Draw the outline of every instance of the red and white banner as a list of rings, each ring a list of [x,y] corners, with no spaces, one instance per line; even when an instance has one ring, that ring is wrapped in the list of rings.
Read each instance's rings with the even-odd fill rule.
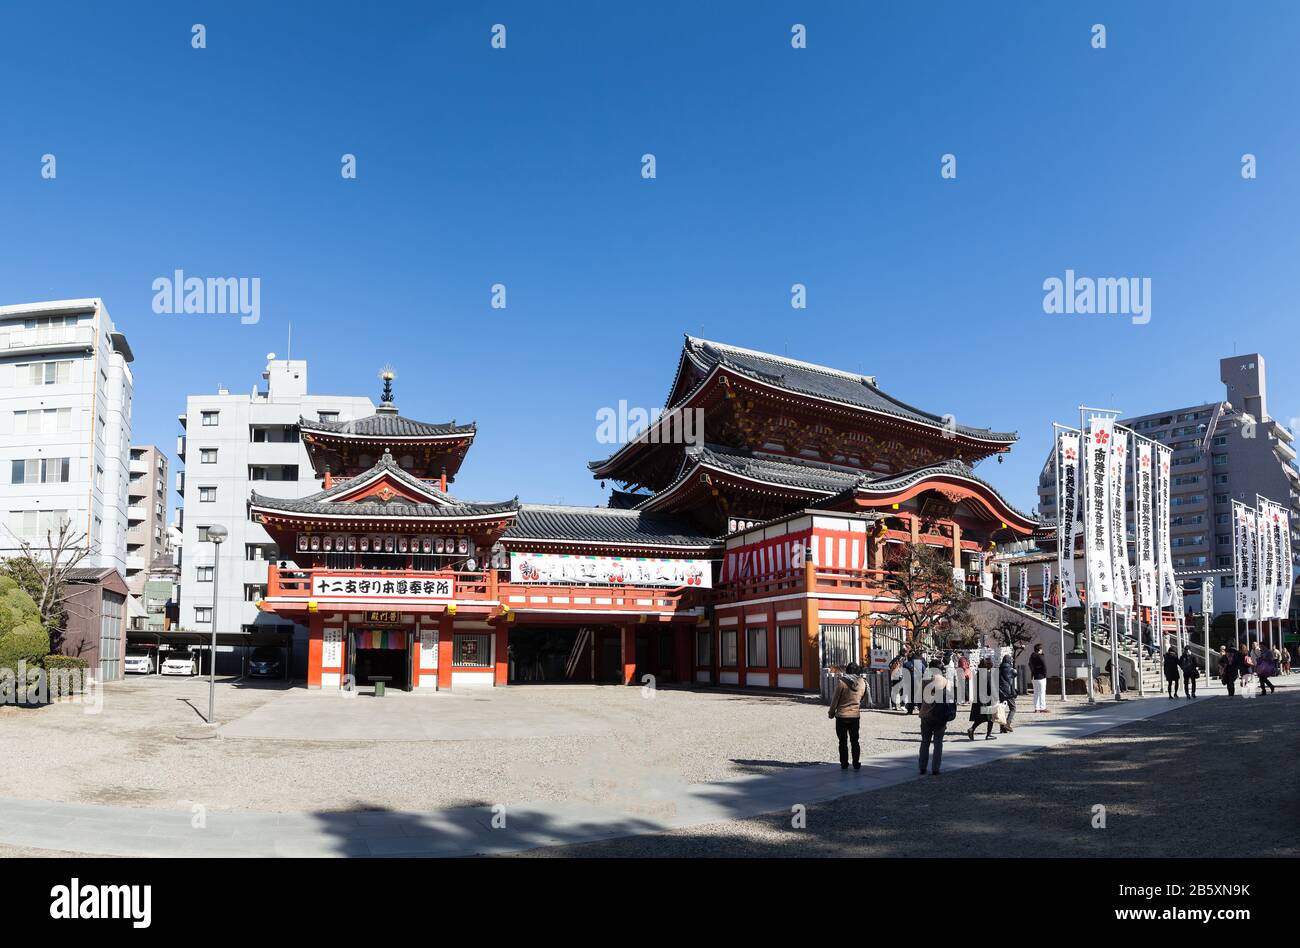
[[[1154,455],[1152,442],[1142,439],[1137,444],[1137,458],[1135,490],[1135,554],[1137,574],[1138,602],[1140,606],[1155,607],[1158,603],[1158,591],[1156,561],[1154,507]]]
[[[1128,552],[1125,491],[1128,456],[1128,433],[1122,429],[1112,428],[1110,482],[1110,512],[1114,602],[1116,606],[1127,608],[1132,607],[1132,596]]]
[[[1161,607],[1173,606],[1178,598],[1173,566],[1170,527],[1171,494],[1170,488],[1172,449],[1162,445],[1155,445],[1156,471],[1156,522],[1158,530],[1157,537],[1157,580]]]
[[[1113,417],[1094,417],[1090,419],[1083,454],[1085,539],[1084,544],[1089,606],[1114,602],[1114,579],[1111,550],[1110,481],[1109,475],[1111,454],[1110,445],[1113,435]]]
[[[1058,572],[1060,579],[1061,605],[1067,608],[1073,608],[1081,605],[1077,592],[1074,555],[1076,539],[1082,526],[1082,506],[1080,500],[1080,435],[1062,433],[1058,440],[1058,562]]]

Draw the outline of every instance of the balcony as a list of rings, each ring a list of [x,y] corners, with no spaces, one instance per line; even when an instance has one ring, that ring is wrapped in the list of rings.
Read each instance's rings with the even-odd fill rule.
[[[145,507],[132,505],[134,506],[128,506],[127,511],[128,522],[142,522],[148,518],[148,514]]]
[[[291,612],[307,609],[308,599],[336,610],[378,608],[412,611],[441,611],[453,603],[470,607],[473,612],[492,613],[499,607],[519,612],[554,611],[579,611],[583,613],[657,614],[667,619],[703,603],[702,589],[680,588],[512,583],[506,571],[434,571],[309,568],[300,570],[268,564],[265,608]]]
[[[186,452],[186,435],[178,435],[177,440],[177,453],[178,457],[182,462],[185,460]]]
[[[94,346],[94,328],[91,324],[82,326],[56,326],[27,329],[23,328],[14,328],[5,333],[0,333],[0,352],[7,351],[13,354],[40,351],[49,352],[72,351],[91,351]]]
[[[185,471],[176,471],[176,491],[183,496],[184,492],[185,478]]]

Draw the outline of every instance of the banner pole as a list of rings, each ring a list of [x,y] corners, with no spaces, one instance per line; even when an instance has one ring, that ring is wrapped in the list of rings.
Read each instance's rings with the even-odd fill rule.
[[[1063,581],[1063,558],[1066,554],[1073,558],[1072,540],[1073,530],[1072,522],[1068,528],[1064,519],[1063,508],[1060,430],[1061,426],[1053,421],[1053,442],[1056,495],[1058,546],[1057,580],[1058,600],[1055,606],[1060,648],[1060,673],[1062,702],[1066,702],[1066,658],[1064,624],[1063,615],[1066,599]],[[1067,554],[1064,550],[1063,537],[1071,537],[1071,548]],[[1072,521],[1075,512],[1072,508],[1069,513]],[[1050,595],[1050,591],[1045,591],[1045,595]]]
[[[1090,705],[1096,703],[1094,684],[1095,668],[1093,653],[1093,641],[1092,618],[1095,603],[1093,598],[1087,525],[1086,524],[1083,543],[1084,553],[1085,583],[1084,639],[1087,662],[1087,698]],[[1091,492],[1082,462],[1080,468],[1078,502],[1083,510],[1088,510],[1085,501]],[[1085,417],[1085,407],[1080,405],[1080,461],[1089,446]]]

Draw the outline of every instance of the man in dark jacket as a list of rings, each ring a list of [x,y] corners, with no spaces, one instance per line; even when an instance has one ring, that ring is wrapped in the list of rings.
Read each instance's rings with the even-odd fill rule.
[[[1034,707],[1034,713],[1046,713],[1048,709],[1046,704],[1047,668],[1042,644],[1038,643],[1034,647],[1029,659],[1029,663],[1033,685]]]
[[[1006,733],[1013,731],[1013,721],[1016,711],[1016,670],[1011,653],[1009,652],[1003,655],[999,669],[999,700],[1008,704],[1007,724],[1001,726],[1000,731]]]
[[[1244,665],[1244,660],[1240,660],[1240,654],[1235,647],[1229,646],[1221,662],[1222,669],[1221,674],[1221,679],[1227,687],[1229,697],[1235,696],[1235,686],[1240,670]]]
[[[1177,698],[1179,681],[1182,670],[1181,664],[1175,647],[1171,645],[1164,656],[1163,666],[1164,674],[1167,684],[1167,692],[1169,699]]]

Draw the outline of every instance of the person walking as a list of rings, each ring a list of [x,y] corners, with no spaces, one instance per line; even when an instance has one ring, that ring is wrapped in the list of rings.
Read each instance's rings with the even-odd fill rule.
[[[1007,652],[1003,657],[998,672],[998,692],[1000,701],[1005,702],[1008,706],[1007,721],[1000,729],[1001,733],[1011,733],[1014,729],[1013,722],[1016,711],[1016,670],[1011,653]]]
[[[972,672],[968,651],[962,650],[958,655],[956,663],[958,680],[957,684],[960,691],[959,698],[959,703],[965,703],[970,700]]]
[[[1047,687],[1047,667],[1042,644],[1038,643],[1034,647],[1029,660],[1033,688],[1034,708],[1034,713],[1047,713],[1046,691]]]
[[[1222,652],[1220,658],[1220,676],[1227,689],[1229,698],[1235,696],[1235,687],[1239,674],[1239,670],[1242,666],[1238,661],[1238,653],[1235,647],[1226,647]]]
[[[1175,699],[1178,694],[1179,680],[1183,670],[1175,647],[1171,645],[1165,654],[1163,663],[1164,673],[1167,685],[1167,694],[1170,699]]]
[[[1269,646],[1265,646],[1260,651],[1255,670],[1258,680],[1261,695],[1276,692],[1276,687],[1270,679],[1277,673],[1277,660],[1275,651]]]
[[[903,702],[902,680],[903,674],[902,666],[904,659],[901,652],[890,661],[888,668],[890,679],[890,702],[891,710],[901,710]]]
[[[837,679],[827,716],[834,719],[838,744],[841,769],[848,770],[850,746],[854,769],[860,769],[860,713],[861,703],[866,690],[866,679],[860,676],[860,667],[855,663],[848,663],[844,674]]]
[[[1281,672],[1284,675],[1289,675],[1291,672],[1292,659],[1290,649],[1284,645],[1280,648]]]
[[[1181,663],[1183,681],[1184,697],[1190,699],[1196,697],[1196,687],[1197,681],[1200,676],[1200,668],[1190,648],[1185,648]]]
[[[919,684],[925,667],[923,660],[919,652],[911,652],[902,665],[902,677],[903,691],[908,715],[912,714],[917,710]]]
[[[942,661],[934,658],[930,664],[921,688],[920,719],[921,742],[919,753],[919,771],[921,775],[926,774],[930,756],[931,747],[933,743],[933,764],[930,773],[937,776],[940,772],[943,741],[947,725],[956,715],[955,695],[951,691],[949,678],[945,676]]]
[[[975,732],[981,722],[986,724],[985,740],[997,739],[992,733],[993,721],[993,705],[997,701],[995,684],[991,660],[986,657],[981,659],[975,672],[970,714],[971,725],[967,732],[968,737],[972,742],[975,738]]]

